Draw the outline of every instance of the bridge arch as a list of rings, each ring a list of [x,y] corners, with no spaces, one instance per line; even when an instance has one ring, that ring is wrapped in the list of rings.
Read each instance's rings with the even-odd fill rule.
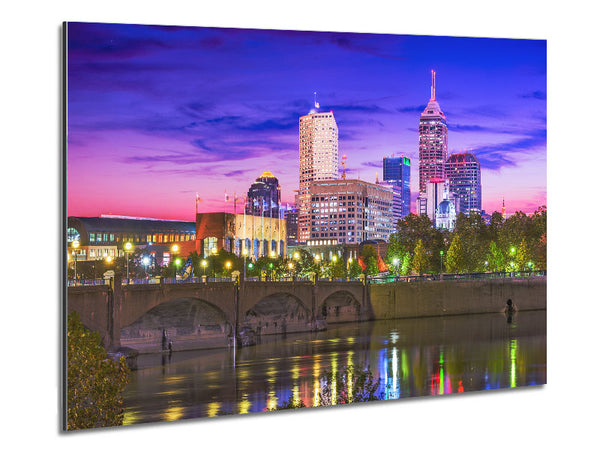
[[[227,345],[228,337],[232,334],[233,326],[226,313],[212,303],[200,298],[190,297],[180,297],[163,302],[142,313],[136,320],[128,324],[122,324],[120,335],[121,345],[134,348],[140,351],[154,351],[163,349],[163,345],[171,343],[175,350],[220,346]]]
[[[361,303],[352,292],[342,289],[327,294],[316,306],[316,312],[318,316],[327,320],[327,323],[338,323],[359,321],[363,312]]]
[[[298,297],[288,292],[277,292],[263,297],[248,309],[241,312],[240,318],[242,327],[247,327],[254,331],[257,335],[286,333],[290,332],[307,331],[311,318],[311,309]]]

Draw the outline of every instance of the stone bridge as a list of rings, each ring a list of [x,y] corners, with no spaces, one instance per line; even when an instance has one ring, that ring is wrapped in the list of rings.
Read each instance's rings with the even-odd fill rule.
[[[155,351],[161,337],[155,334],[169,328],[168,322],[178,323],[179,330],[185,328],[198,340],[198,334],[202,333],[204,340],[213,346],[225,346],[224,336],[235,334],[245,324],[269,334],[290,331],[309,331],[318,321],[330,323],[372,319],[367,286],[359,282],[321,281],[314,283],[308,281],[272,282],[265,281],[190,283],[121,285],[120,280],[116,279],[109,285],[68,287],[67,312],[77,311],[84,325],[90,329],[99,332],[106,349],[115,350],[124,344],[142,350],[142,342],[146,342],[147,351]],[[195,330],[188,330],[193,325],[180,325],[183,319],[194,315],[205,317],[194,322]],[[195,348],[189,335],[187,347],[183,338],[179,339],[178,348]],[[138,339],[129,338],[129,331]]]

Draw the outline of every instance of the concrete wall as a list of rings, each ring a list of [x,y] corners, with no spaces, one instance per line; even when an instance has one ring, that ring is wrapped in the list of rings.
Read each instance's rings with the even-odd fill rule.
[[[509,279],[471,280],[455,280],[405,283],[374,284],[370,286],[370,300],[374,319],[387,319],[499,312],[505,307],[507,299],[511,298],[519,310],[533,310],[546,309],[546,279],[535,278],[527,279]]]

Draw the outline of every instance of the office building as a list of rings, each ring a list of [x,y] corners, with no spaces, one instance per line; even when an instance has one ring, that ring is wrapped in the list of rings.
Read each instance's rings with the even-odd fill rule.
[[[445,179],[445,163],[447,159],[448,139],[448,130],[445,116],[436,100],[435,93],[435,72],[432,70],[432,77],[431,96],[429,102],[420,117],[419,132],[419,194],[426,194],[427,182],[432,179]]]
[[[312,182],[311,189],[310,235],[307,246],[315,245],[355,244],[370,240],[387,240],[394,229],[392,213],[393,196],[391,190],[383,186],[359,180],[329,180]]]
[[[317,103],[315,101],[315,108],[308,114],[299,118],[299,180],[298,203],[298,241],[305,242],[310,238],[311,183],[326,180],[338,179],[338,128],[332,112],[319,112]]]
[[[404,156],[398,157],[383,157],[383,181],[392,186],[393,198],[393,210],[394,226],[402,218],[410,213],[410,159]]]
[[[468,214],[470,211],[481,212],[482,191],[481,188],[481,170],[479,160],[471,153],[466,152],[453,154],[447,159],[445,167],[445,173],[449,183],[449,191],[458,197],[460,211]]]

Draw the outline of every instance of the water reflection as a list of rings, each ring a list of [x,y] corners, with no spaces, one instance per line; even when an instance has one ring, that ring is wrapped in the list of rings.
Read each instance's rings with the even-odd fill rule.
[[[357,324],[337,325],[324,332],[293,334],[286,336],[263,336],[260,345],[238,349],[223,349],[174,353],[164,361],[161,355],[144,355],[138,359],[139,370],[133,372],[131,381],[125,392],[125,424],[266,411],[291,399],[309,406],[318,406],[323,373],[330,371],[335,375],[349,365],[359,369],[370,369],[376,379],[381,379],[379,394],[385,399],[447,394],[490,389],[507,388],[546,383],[546,312],[520,312],[510,323],[500,314],[372,322]],[[334,383],[331,387],[333,395],[339,387]]]

